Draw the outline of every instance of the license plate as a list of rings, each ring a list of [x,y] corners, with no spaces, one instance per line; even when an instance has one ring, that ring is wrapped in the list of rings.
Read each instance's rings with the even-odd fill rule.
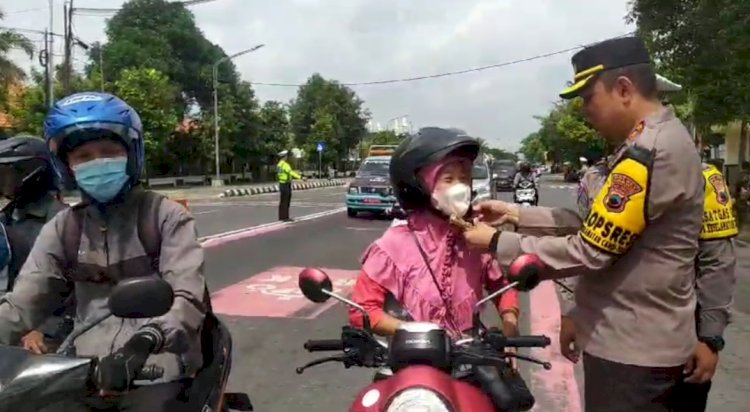
[[[369,204],[380,204],[381,202],[382,201],[378,199],[366,198],[363,201],[364,203]]]

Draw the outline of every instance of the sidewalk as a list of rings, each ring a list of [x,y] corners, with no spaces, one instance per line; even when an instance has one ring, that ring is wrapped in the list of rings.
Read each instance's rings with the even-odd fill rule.
[[[710,395],[707,410],[714,412],[743,412],[748,410],[748,403],[750,403],[750,345],[747,344],[750,340],[750,242],[740,241],[735,242],[735,250],[737,261],[736,274],[737,280],[734,304],[732,310],[732,322],[725,332],[726,348],[720,353],[720,360]]]

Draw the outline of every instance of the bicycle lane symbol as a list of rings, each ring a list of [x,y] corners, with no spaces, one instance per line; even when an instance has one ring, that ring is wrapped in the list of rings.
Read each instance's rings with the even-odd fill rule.
[[[243,281],[220,290],[212,295],[212,301],[215,312],[227,315],[254,317],[293,317],[298,312],[308,312],[304,309],[310,306],[324,306],[325,308],[311,308],[317,316],[330,306],[330,304],[318,305],[308,301],[299,290],[297,276],[303,268],[299,267],[275,267],[265,272],[259,273]],[[324,269],[332,280],[334,291],[344,295],[349,294],[359,272],[351,270]]]

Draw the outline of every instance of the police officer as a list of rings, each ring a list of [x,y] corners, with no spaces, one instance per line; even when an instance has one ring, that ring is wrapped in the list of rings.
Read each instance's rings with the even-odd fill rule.
[[[21,135],[0,141],[0,195],[9,200],[0,216],[0,224],[4,226],[11,252],[9,258],[3,292],[10,291],[43,225],[66,207],[59,199],[57,180],[54,174],[46,145],[42,139],[26,135]],[[38,354],[46,352],[45,333],[51,338],[59,332],[64,333],[68,329],[62,326],[63,319],[56,316],[47,321],[40,330],[31,331],[22,338],[22,346]]]
[[[278,219],[281,221],[292,221],[289,216],[289,212],[292,193],[292,180],[297,179],[301,179],[302,177],[298,172],[294,171],[288,161],[291,157],[291,153],[287,150],[284,150],[278,153],[280,159],[277,165],[277,180],[279,187],[280,198],[278,212]]]
[[[499,201],[489,201],[475,206],[479,221],[464,234],[469,243],[495,251],[499,262],[505,266],[521,253],[534,253],[550,267],[543,279],[582,275],[576,288],[576,306],[570,315],[576,325],[576,343],[583,350],[586,411],[669,411],[674,409],[674,391],[698,342],[695,327],[695,262],[702,222],[704,191],[701,163],[689,133],[676,116],[659,101],[655,75],[645,44],[637,37],[624,37],[605,41],[585,48],[572,57],[576,82],[561,93],[562,98],[582,97],[584,117],[608,142],[620,145],[608,165],[609,176],[594,200],[590,214],[582,223],[575,212],[540,207],[520,209],[515,205]],[[516,223],[519,227],[552,228],[568,236],[538,237],[497,230],[490,226],[506,222]]]

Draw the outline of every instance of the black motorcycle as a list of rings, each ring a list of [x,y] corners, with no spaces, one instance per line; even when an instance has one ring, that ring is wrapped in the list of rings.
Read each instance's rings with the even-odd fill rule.
[[[76,328],[62,343],[55,354],[37,355],[18,347],[0,345],[0,411],[16,412],[59,411],[88,411],[80,400],[95,395],[99,389],[97,379],[98,358],[73,357],[75,339],[99,323],[112,316],[135,319],[161,316],[171,309],[174,299],[174,293],[169,283],[158,277],[137,277],[121,281],[113,289],[108,302],[109,312],[91,322]],[[252,411],[252,405],[247,395],[239,393],[224,393],[231,366],[231,336],[228,330],[214,314],[209,312],[205,319],[201,337],[204,363],[188,391],[189,404],[185,411],[211,411],[218,412],[231,410]],[[136,380],[153,381],[163,377],[163,369],[156,365],[146,365],[137,376]]]

